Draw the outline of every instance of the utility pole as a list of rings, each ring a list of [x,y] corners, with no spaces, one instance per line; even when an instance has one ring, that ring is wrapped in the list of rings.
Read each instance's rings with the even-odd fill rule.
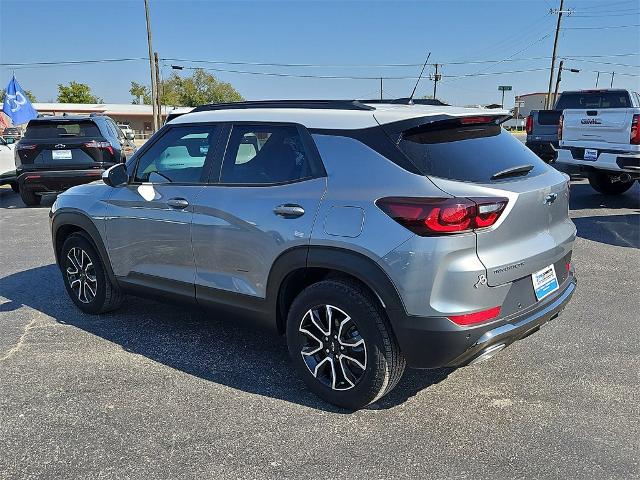
[[[158,53],[154,51],[154,66],[156,77],[156,89],[157,111],[157,124],[159,129],[163,125],[162,114],[162,106],[161,91],[162,87],[161,80],[159,65]]]
[[[380,81],[380,100],[383,100],[383,79],[381,76]]]
[[[438,65],[437,63],[433,66],[435,66],[435,73],[433,77],[434,83],[433,97],[434,101],[436,99],[437,87],[437,82],[441,80],[441,76],[438,72],[439,63]]]
[[[566,11],[563,10],[564,0],[560,0],[560,6],[559,10],[555,11],[551,10],[551,13],[557,13],[558,17],[555,35],[552,57],[550,73],[548,89],[547,97],[545,103],[545,109],[550,109],[550,100],[552,89],[556,56],[559,33],[561,24],[562,14],[571,12],[570,10]]]
[[[557,77],[555,87],[552,106],[554,106],[555,105],[558,93],[559,86],[561,81],[562,73],[564,62],[564,60],[561,60],[559,65]]]
[[[159,127],[158,121],[157,102],[157,79],[152,43],[152,38],[148,0],[144,0],[145,7],[146,23],[147,30],[148,48],[149,59],[151,75],[151,94],[152,98],[151,100],[153,111],[153,132],[157,131]]]
[[[610,88],[614,87],[613,86],[613,84],[615,73],[615,72],[612,72],[611,77],[611,81]]]
[[[598,86],[598,84],[600,72],[598,70],[596,79],[595,88],[599,87]]]

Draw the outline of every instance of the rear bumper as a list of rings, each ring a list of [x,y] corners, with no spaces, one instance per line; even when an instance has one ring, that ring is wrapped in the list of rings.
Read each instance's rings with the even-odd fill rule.
[[[106,168],[99,168],[76,170],[42,171],[35,170],[31,171],[24,171],[19,174],[17,179],[21,189],[29,190],[37,193],[56,192],[64,191],[70,187],[87,183],[100,179],[102,174]]]
[[[640,177],[640,153],[636,152],[612,151],[600,151],[596,160],[584,160],[582,156],[584,149],[576,147],[560,147],[557,152],[556,164],[555,167],[560,170],[570,174],[587,173],[597,170],[608,170],[613,173],[618,172],[630,173],[634,178]]]
[[[556,318],[570,300],[578,283],[572,271],[556,293],[536,304],[524,312],[515,314],[496,322],[475,327],[460,327],[446,318],[438,317],[393,316],[394,330],[401,349],[410,367],[422,368],[459,367],[470,363],[488,351],[499,350],[535,332],[545,323]]]

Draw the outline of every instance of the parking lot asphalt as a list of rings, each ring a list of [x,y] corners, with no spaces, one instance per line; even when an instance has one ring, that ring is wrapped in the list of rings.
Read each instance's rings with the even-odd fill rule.
[[[40,208],[24,208],[18,196],[3,187],[0,196],[0,478],[290,478],[294,479],[487,478],[608,478],[627,479],[640,477],[640,254],[640,189],[638,185],[621,197],[602,197],[580,180],[572,185],[571,214],[579,230],[573,258],[579,279],[578,290],[562,315],[533,336],[511,346],[488,362],[456,370],[407,371],[396,390],[373,406],[355,413],[339,410],[318,400],[293,373],[282,338],[207,312],[130,297],[121,311],[99,317],[81,314],[67,297],[53,257],[48,226],[49,200]]]

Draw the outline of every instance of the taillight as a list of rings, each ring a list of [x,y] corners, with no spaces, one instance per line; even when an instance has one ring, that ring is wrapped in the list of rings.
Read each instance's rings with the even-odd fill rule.
[[[466,232],[492,226],[497,221],[509,200],[505,198],[426,198],[388,197],[377,200],[376,205],[384,212],[406,228],[421,236],[431,236]]]
[[[558,131],[558,140],[562,140],[563,126],[564,115],[562,113],[559,118]]]
[[[630,143],[635,145],[640,144],[640,114],[634,114],[632,119],[631,128],[630,139]]]
[[[533,119],[532,115],[528,115],[526,119],[526,124],[525,126],[526,132],[529,136],[532,133],[533,129]]]
[[[462,326],[467,326],[487,321],[492,319],[496,317],[500,314],[501,308],[500,306],[496,306],[482,311],[467,314],[451,316],[446,317],[455,323]]]
[[[468,117],[460,117],[460,124],[464,125],[475,124],[480,124],[495,123],[498,117],[492,116],[470,116]]]
[[[15,148],[17,149],[15,150],[33,150],[37,148],[37,145],[31,144],[24,144],[18,143]]]
[[[90,148],[94,148],[106,150],[113,156],[114,152],[112,145],[108,142],[100,142],[93,140],[92,141],[84,143],[84,146]]]

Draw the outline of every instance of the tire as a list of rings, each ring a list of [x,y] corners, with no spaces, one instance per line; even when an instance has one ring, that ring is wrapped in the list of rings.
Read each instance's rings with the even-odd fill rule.
[[[123,302],[125,297],[117,285],[113,284],[106,272],[102,261],[91,241],[84,235],[80,233],[74,233],[67,238],[62,247],[59,261],[65,287],[71,299],[81,311],[91,314],[99,314],[117,309]]]
[[[18,183],[11,183],[10,186],[13,192],[15,193],[19,193],[19,187]]]
[[[324,280],[308,287],[299,294],[291,305],[287,318],[287,344],[294,366],[311,391],[327,402],[347,409],[356,410],[376,401],[393,389],[402,376],[405,366],[405,360],[401,353],[384,312],[375,298],[357,282],[346,279]],[[329,317],[333,320],[332,325],[328,321]]]
[[[36,206],[40,205],[41,201],[41,197],[35,194],[33,191],[24,188],[19,190],[20,195],[23,202],[26,206]]]
[[[598,192],[607,195],[616,195],[621,194],[630,189],[634,182],[634,179],[627,182],[612,182],[611,179],[612,175],[604,172],[591,172],[588,177],[589,182],[592,188]]]

